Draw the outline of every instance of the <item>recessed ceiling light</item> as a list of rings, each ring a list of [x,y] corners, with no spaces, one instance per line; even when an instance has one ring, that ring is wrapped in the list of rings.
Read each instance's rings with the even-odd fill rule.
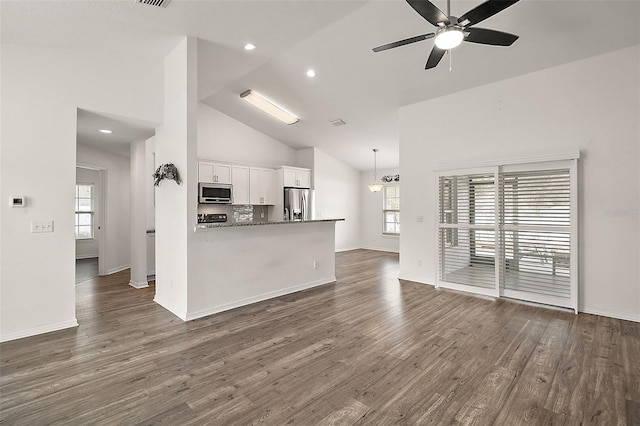
[[[109,134],[113,133],[112,132],[112,130],[106,129],[99,129],[98,131],[102,133]]]
[[[254,50],[256,47],[255,45],[251,43],[247,43],[246,45],[245,43],[244,49],[248,51]]]
[[[310,70],[307,70],[306,75],[311,78],[315,77],[316,76],[316,72],[312,69],[308,69]]]

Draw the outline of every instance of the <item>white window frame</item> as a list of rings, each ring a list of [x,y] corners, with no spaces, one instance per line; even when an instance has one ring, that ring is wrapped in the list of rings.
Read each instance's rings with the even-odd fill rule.
[[[382,211],[382,234],[392,236],[399,236],[401,232],[386,232],[386,226],[387,222],[386,220],[386,216],[388,212],[394,213],[398,213],[398,218],[400,213],[400,209],[386,209],[387,203],[387,188],[400,188],[400,185],[385,185],[382,190],[383,194],[382,195],[383,206]],[[396,223],[399,229],[401,223],[399,219]],[[398,198],[398,205],[400,202],[400,196],[392,198]]]
[[[91,222],[91,237],[78,237],[78,230],[80,226],[85,227],[88,225],[76,225],[74,220],[75,240],[78,241],[91,241],[95,239],[95,200],[96,196],[95,191],[95,184],[91,183],[82,183],[78,182],[80,183],[76,183],[76,188],[75,203],[76,207],[75,212],[75,217],[77,218],[79,214],[90,214]],[[91,211],[82,211],[78,210],[78,199],[87,199],[83,197],[82,198],[78,197],[78,186],[87,186],[91,187]]]

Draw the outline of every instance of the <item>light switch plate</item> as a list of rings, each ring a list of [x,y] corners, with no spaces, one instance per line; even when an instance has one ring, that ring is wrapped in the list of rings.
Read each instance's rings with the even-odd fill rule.
[[[31,232],[34,233],[44,233],[53,232],[53,220],[49,221],[31,221]]]

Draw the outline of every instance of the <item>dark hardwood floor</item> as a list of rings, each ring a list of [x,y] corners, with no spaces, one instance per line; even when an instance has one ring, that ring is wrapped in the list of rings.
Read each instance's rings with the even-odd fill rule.
[[[364,425],[407,424],[475,424],[482,425],[563,424],[640,425],[640,324],[586,314],[577,315],[500,300],[494,301],[398,280],[398,255],[357,249],[336,255],[338,282],[185,323],[153,302],[154,288],[136,290],[128,285],[128,271],[93,279],[77,287],[77,315],[81,327],[0,344],[0,423],[33,425],[52,424],[203,424],[226,425],[265,424],[275,425],[350,424]]]

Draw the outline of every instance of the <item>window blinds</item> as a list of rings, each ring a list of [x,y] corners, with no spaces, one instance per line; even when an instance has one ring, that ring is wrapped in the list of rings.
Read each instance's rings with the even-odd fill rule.
[[[506,289],[567,298],[570,296],[570,250],[571,246],[570,173],[568,169],[504,173],[500,173],[500,185],[503,200],[501,214],[503,258],[500,286]]]
[[[439,197],[438,201],[439,213],[438,235],[439,263],[438,285],[490,295],[510,297],[577,309],[577,281],[572,274],[576,240],[575,209],[575,162],[554,162],[562,167],[539,166],[495,167],[485,171],[471,173],[463,171],[452,173],[441,172],[438,177]]]
[[[440,227],[439,234],[440,256],[440,279],[447,282],[488,289],[495,288],[495,272],[493,267],[495,263],[495,225],[496,221],[495,202],[495,186],[493,174],[469,174],[471,175],[443,176],[439,180],[440,192]]]

